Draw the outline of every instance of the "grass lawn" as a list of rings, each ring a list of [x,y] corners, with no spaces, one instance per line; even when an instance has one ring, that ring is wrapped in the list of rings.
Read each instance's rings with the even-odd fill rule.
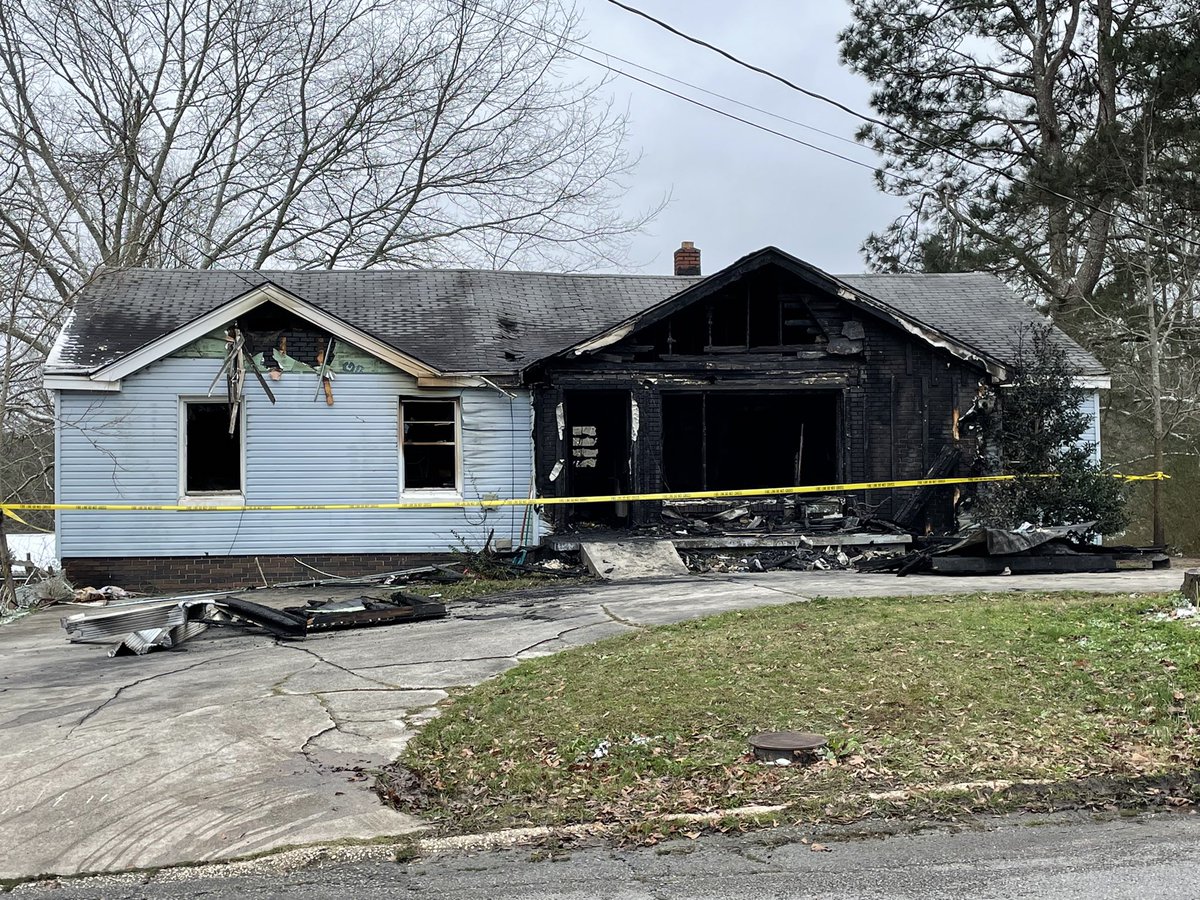
[[[793,821],[846,821],[876,815],[941,815],[1008,805],[1160,799],[1187,804],[1200,747],[1200,629],[1185,621],[1157,621],[1148,613],[1173,606],[1171,597],[998,594],[894,599],[830,599],[724,615],[639,632],[519,665],[500,677],[454,696],[379,782],[385,797],[455,830],[594,821],[631,824],[667,814],[725,810],[755,804],[788,805],[776,818]],[[756,762],[747,751],[747,735],[775,729],[813,730],[829,735],[833,753],[811,766],[778,767]]]

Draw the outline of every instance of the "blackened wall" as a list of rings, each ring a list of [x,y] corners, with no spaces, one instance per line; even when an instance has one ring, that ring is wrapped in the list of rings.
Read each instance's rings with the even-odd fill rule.
[[[569,491],[570,435],[559,431],[557,411],[566,391],[596,389],[629,391],[637,407],[637,439],[630,448],[632,490],[637,493],[663,491],[662,397],[669,391],[752,391],[831,390],[840,395],[840,477],[845,483],[921,479],[945,445],[955,443],[955,419],[970,409],[980,385],[990,379],[983,367],[960,359],[889,321],[789,272],[770,270],[751,273],[692,305],[721,311],[715,314],[684,308],[600,350],[547,363],[533,372],[537,488],[543,496],[567,496]],[[800,305],[811,319],[807,338],[794,326],[780,336],[796,342],[772,347],[751,327],[717,335],[714,322],[730,322],[728,303],[755,316],[774,304],[782,304],[781,321],[803,321]],[[851,497],[884,518],[892,514],[907,495],[903,491],[875,490]],[[929,526],[950,525],[953,488],[944,488],[928,509]],[[631,510],[633,523],[658,520],[658,504],[638,503]],[[974,457],[969,434],[959,438],[964,470]],[[696,321],[708,322],[701,346],[695,346]],[[559,520],[573,515],[569,508],[550,507],[550,516]],[[691,342],[681,354],[678,333]],[[676,331],[671,325],[687,317]]]

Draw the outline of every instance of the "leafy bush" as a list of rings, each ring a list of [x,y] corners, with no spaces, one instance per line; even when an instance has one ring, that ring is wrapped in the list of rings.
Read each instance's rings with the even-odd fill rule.
[[[1125,484],[1102,471],[1094,460],[1095,444],[1082,440],[1090,420],[1082,408],[1089,391],[1074,385],[1075,372],[1051,325],[1026,327],[1019,335],[1017,355],[1009,370],[1009,381],[998,390],[998,403],[984,412],[981,430],[983,468],[990,474],[1018,475],[1017,480],[980,486],[972,512],[978,523],[1011,529],[1025,522],[1048,526],[1096,521],[1094,532],[1107,535],[1122,530],[1127,523]]]

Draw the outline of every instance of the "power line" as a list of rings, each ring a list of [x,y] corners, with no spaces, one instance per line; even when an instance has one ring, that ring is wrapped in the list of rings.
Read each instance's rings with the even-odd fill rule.
[[[642,10],[624,3],[619,0],[607,0],[611,3],[628,12],[645,19],[681,38],[718,54],[740,66],[773,79],[796,91],[814,99],[820,100],[864,121],[897,130],[887,122],[860,112],[832,98],[803,87],[776,73],[744,60],[725,50],[704,40],[684,32],[664,21]]]
[[[1019,185],[1048,194],[1058,199],[1079,205],[1088,210],[1153,232],[1158,235],[1200,247],[1200,242],[1173,235],[1165,230],[1118,211],[1107,210],[1081,199],[1060,192],[1047,186],[1034,183],[994,165],[972,159],[942,145],[935,144],[882,119],[863,113],[831,97],[804,87],[773,71],[749,62],[718,46],[687,33],[645,11],[617,0],[607,1],[627,12],[647,20],[674,35],[717,54],[744,68],[772,79],[803,95],[830,105],[865,122],[877,125],[935,152],[942,153],[969,165],[976,166]],[[880,166],[881,171],[928,188],[920,182],[897,175]]]
[[[877,171],[878,166],[845,155],[710,105],[572,49],[562,45],[563,52],[625,78],[713,113],[873,172]],[[708,94],[719,97],[733,103],[852,144],[857,147],[857,143],[817,128],[716,93],[622,58],[603,50],[591,47],[564,35],[531,24],[514,16],[502,18],[490,14],[478,7],[474,12],[499,24],[546,43],[551,43],[547,35],[557,38],[563,43],[573,43],[605,56],[620,59],[628,64]],[[540,30],[541,34],[514,26],[516,22]]]
[[[568,49],[567,52],[579,58],[658,91],[709,111],[808,148],[874,172],[878,167],[804,140],[710,105],[598,61]]]
[[[608,59],[616,60],[624,64],[679,85],[740,107],[839,141],[858,148],[863,146],[857,141],[840,135],[709,89],[611,52],[588,44],[567,34],[550,30],[541,25],[535,25],[514,15],[506,22],[492,16],[480,8],[480,13],[498,23],[510,26],[512,22],[518,22],[546,33],[561,41],[570,43]],[[543,36],[524,32],[529,36],[544,40]],[[588,59],[601,67],[603,64]]]

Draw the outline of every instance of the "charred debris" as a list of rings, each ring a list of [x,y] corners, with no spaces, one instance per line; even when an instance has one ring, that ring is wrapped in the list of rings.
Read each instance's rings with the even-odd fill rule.
[[[449,585],[480,580],[493,581],[536,578],[548,580],[582,577],[584,570],[570,555],[524,550],[509,552],[492,550],[490,546],[479,552],[456,554],[456,562],[354,577],[335,577],[163,598],[141,597],[116,587],[82,588],[71,598],[75,603],[103,606],[102,610],[75,613],[60,619],[70,641],[110,643],[109,656],[144,655],[153,651],[174,649],[213,628],[235,634],[268,634],[278,640],[297,641],[325,632],[406,624],[448,617],[448,606],[441,592]],[[314,597],[322,588],[329,589],[326,598]]]
[[[1037,527],[1027,524],[1012,530],[978,526],[952,536],[937,536],[924,539],[920,548],[906,554],[863,562],[859,567],[864,572],[893,572],[898,575],[922,573],[956,576],[982,575],[1095,573],[1170,568],[1170,558],[1162,547],[1101,546],[1088,539],[1095,522],[1055,527]]]
[[[694,573],[855,570],[863,573],[930,574],[953,576],[1022,574],[1097,573],[1170,567],[1170,559],[1163,547],[1102,546],[1091,541],[1094,522],[1057,527],[1037,527],[1027,523],[1010,530],[969,525],[954,534],[920,534],[893,521],[874,516],[872,510],[857,506],[841,496],[754,498],[740,504],[728,501],[700,501],[663,504],[659,522],[625,530],[622,536],[671,540],[687,568]],[[549,539],[550,546],[570,550],[581,540],[595,541],[615,536],[599,527],[580,523]],[[901,513],[919,511],[929,499],[928,494],[903,503]]]

